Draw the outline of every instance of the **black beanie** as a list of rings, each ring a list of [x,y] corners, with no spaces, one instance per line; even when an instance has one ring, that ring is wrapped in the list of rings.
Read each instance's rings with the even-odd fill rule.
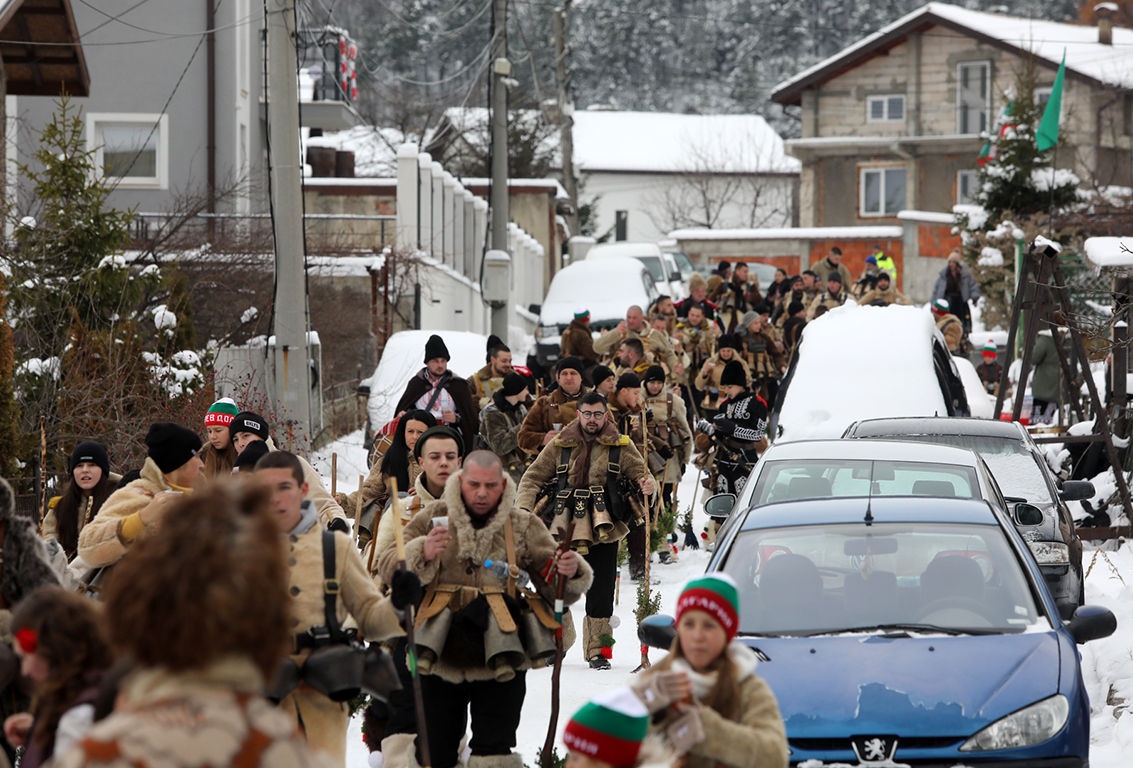
[[[726,365],[721,375],[720,384],[722,386],[734,385],[747,388],[747,375],[742,363],[737,360],[730,360]]]
[[[428,339],[425,349],[425,361],[426,365],[430,360],[441,358],[447,361],[451,359],[450,354],[442,338],[438,335],[434,334]]]
[[[738,351],[740,348],[739,339],[733,334],[724,334],[719,337],[716,347],[721,348],[728,347]]]
[[[202,448],[202,440],[196,432],[176,424],[167,422],[159,422],[152,425],[145,439],[149,457],[153,460],[163,474],[168,474],[189,462]]]
[[[234,437],[238,432],[249,432],[254,434],[266,441],[270,436],[270,425],[266,419],[256,413],[248,411],[238,413],[228,425],[230,437]]]
[[[239,454],[234,463],[234,471],[249,472],[253,471],[256,464],[260,458],[267,455],[270,451],[265,441],[254,441],[245,447],[244,451]]]
[[[572,356],[568,356],[559,361],[556,367],[556,374],[560,373],[564,370],[569,368],[578,371],[581,375],[583,372],[583,366],[582,362],[578,357]]]
[[[596,387],[607,379],[615,376],[614,371],[607,367],[602,365],[596,365],[591,372],[591,379],[594,387]]]
[[[518,394],[525,389],[529,387],[528,379],[521,374],[513,372],[505,377],[503,381],[502,389],[505,396],[513,396]]]
[[[464,442],[459,433],[454,429],[448,426],[438,425],[428,429],[419,436],[414,448],[414,456],[418,459],[420,459],[422,451],[427,441],[434,437],[452,438],[456,443],[459,457],[463,458],[465,449]]]
[[[842,284],[843,281],[840,272],[836,271],[833,271],[828,274],[827,278],[828,282],[832,280]]]
[[[655,364],[650,366],[645,373],[643,383],[648,383],[652,381],[657,381],[664,382],[666,377],[663,367]]]
[[[110,464],[108,452],[105,446],[95,441],[84,441],[76,446],[69,458],[69,473],[73,474],[75,469],[79,463],[86,462],[93,463],[101,468],[104,477],[110,473]]]
[[[621,375],[618,380],[616,386],[616,391],[628,388],[636,389],[641,387],[641,381],[635,373],[628,372]]]
[[[805,307],[802,302],[798,301],[791,301],[788,306],[788,316],[793,316],[805,309]]]

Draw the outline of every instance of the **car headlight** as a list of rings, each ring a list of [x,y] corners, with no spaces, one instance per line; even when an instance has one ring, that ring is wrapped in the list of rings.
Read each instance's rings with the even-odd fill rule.
[[[536,330],[536,340],[541,341],[557,334],[558,330],[556,326],[545,326],[539,325]]]
[[[960,751],[970,752],[996,750],[1031,746],[1048,740],[1060,731],[1068,719],[1069,703],[1065,696],[1058,694],[1013,713],[984,728],[969,739],[960,747]]]
[[[1027,541],[1028,545],[1038,564],[1043,565],[1061,565],[1070,563],[1069,549],[1067,544],[1048,541]]]

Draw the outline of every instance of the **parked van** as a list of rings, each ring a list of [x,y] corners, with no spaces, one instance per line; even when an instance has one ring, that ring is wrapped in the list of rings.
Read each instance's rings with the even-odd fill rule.
[[[586,255],[586,260],[625,257],[636,259],[647,267],[660,292],[670,296],[677,302],[687,296],[681,275],[674,262],[666,258],[661,249],[655,242],[616,242],[598,244],[592,247]],[[648,306],[642,309],[648,312]]]

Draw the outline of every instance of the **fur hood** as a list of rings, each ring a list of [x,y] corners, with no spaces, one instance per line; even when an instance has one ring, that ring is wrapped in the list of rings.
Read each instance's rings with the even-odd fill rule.
[[[0,522],[5,526],[2,551],[3,559],[0,569],[0,590],[8,606],[13,606],[29,593],[39,587],[48,585],[57,586],[60,582],[49,562],[45,547],[31,519],[15,513],[15,494],[8,482],[0,478]]]

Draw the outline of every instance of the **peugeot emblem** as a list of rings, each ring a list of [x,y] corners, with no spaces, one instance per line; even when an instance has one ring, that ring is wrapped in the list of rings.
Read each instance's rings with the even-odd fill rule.
[[[851,744],[860,763],[881,763],[891,761],[895,754],[898,740],[895,735],[871,735],[869,736],[856,736],[851,738]]]

